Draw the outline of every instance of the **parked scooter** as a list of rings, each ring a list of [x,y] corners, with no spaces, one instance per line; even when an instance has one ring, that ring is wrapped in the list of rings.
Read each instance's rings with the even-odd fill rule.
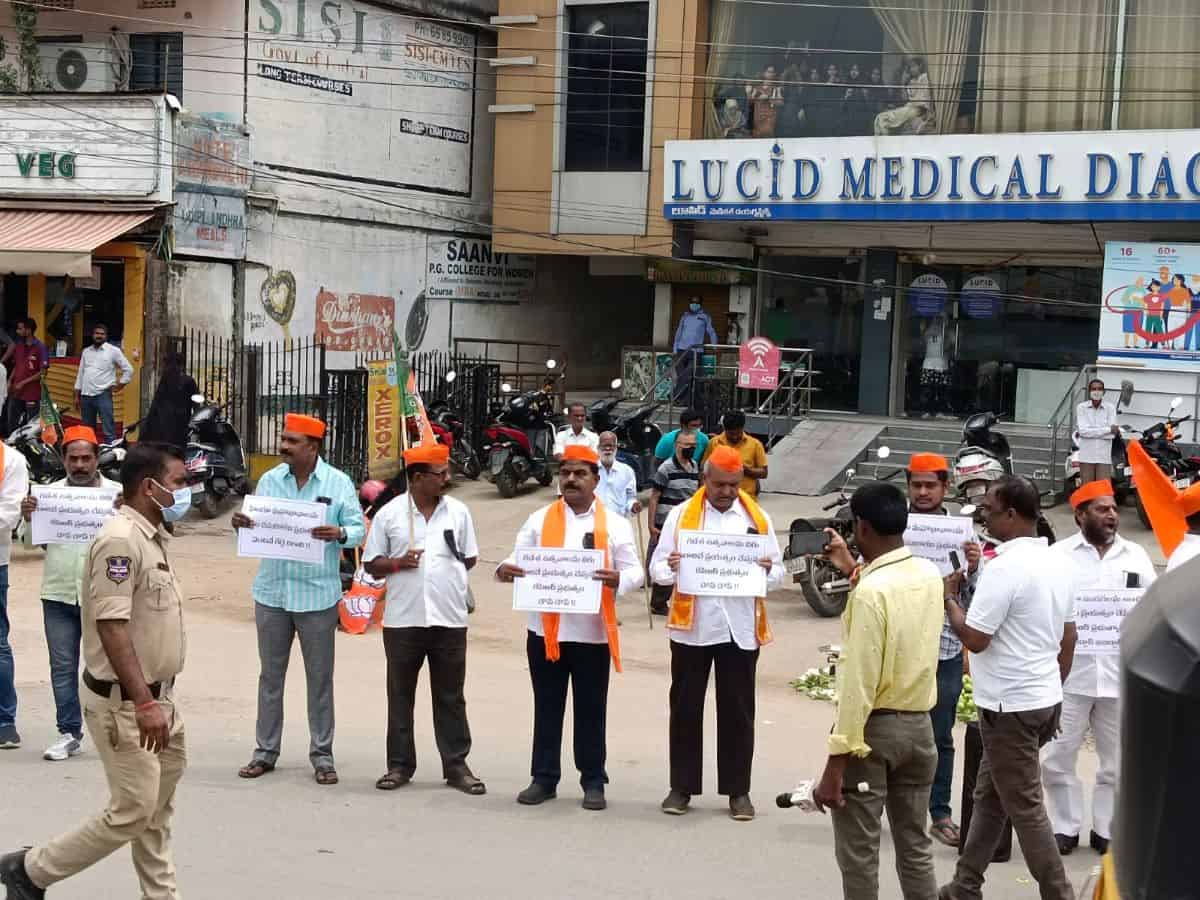
[[[101,444],[98,451],[98,467],[102,476],[116,482],[120,483],[120,469],[128,452],[129,440],[129,435],[137,429],[141,420],[138,420],[125,428],[120,436],[110,443]]]
[[[1126,440],[1138,438],[1139,433],[1127,426],[1121,426],[1122,434],[1113,436],[1111,444],[1111,460],[1112,472],[1110,477],[1117,505],[1123,504],[1131,491],[1131,470],[1128,464],[1126,449]],[[1080,477],[1078,433],[1072,433],[1072,451],[1064,463],[1064,493],[1067,498],[1080,486]],[[1122,411],[1122,407],[1128,408],[1134,393],[1133,381],[1123,380],[1116,409],[1118,414]]]
[[[196,408],[189,422],[185,463],[193,494],[193,505],[204,518],[214,518],[220,513],[222,502],[234,495],[244,495],[248,489],[246,464],[241,439],[217,404],[207,403],[203,395],[195,394],[191,399]]]
[[[533,478],[545,487],[553,481],[552,457],[555,433],[552,421],[554,413],[552,397],[542,390],[526,392],[510,398],[497,417],[496,421],[484,429],[485,441],[481,451],[488,463],[484,475],[496,485],[502,497],[512,498],[525,480]],[[510,394],[513,388],[506,383],[501,386],[502,393]]]
[[[1176,443],[1176,426],[1192,419],[1191,414],[1176,418],[1173,414],[1183,402],[1181,397],[1175,397],[1171,402],[1167,418],[1142,431],[1139,440],[1149,456],[1174,483],[1177,489],[1184,490],[1200,478],[1200,457],[1185,457]],[[1145,527],[1152,527],[1136,484],[1134,482],[1135,504],[1138,516]]]
[[[656,403],[645,403],[623,412],[615,412],[621,399],[618,393],[610,397],[594,401],[588,409],[588,415],[592,430],[598,434],[607,431],[614,432],[618,441],[617,458],[631,467],[636,475],[638,491],[647,486],[654,472],[654,451],[662,435],[661,428],[650,419],[660,404]],[[622,385],[622,379],[614,379],[610,385],[613,390],[618,392]]]

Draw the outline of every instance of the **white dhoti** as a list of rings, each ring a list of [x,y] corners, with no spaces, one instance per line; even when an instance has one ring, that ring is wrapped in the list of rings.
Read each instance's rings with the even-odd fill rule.
[[[1119,761],[1119,731],[1120,701],[1116,698],[1100,698],[1064,692],[1060,735],[1043,748],[1041,766],[1046,808],[1055,833],[1073,837],[1079,836],[1083,820],[1083,783],[1076,773],[1078,753],[1089,724],[1094,734],[1099,763],[1092,799],[1092,830],[1101,838],[1110,839]]]

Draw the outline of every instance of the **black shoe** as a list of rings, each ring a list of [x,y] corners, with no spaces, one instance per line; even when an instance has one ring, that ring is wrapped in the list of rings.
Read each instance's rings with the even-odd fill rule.
[[[607,804],[603,788],[597,787],[585,789],[582,808],[596,811],[606,809]]]
[[[3,856],[0,860],[0,884],[6,887],[6,900],[43,900],[46,891],[37,887],[29,878],[24,864],[27,851],[22,850]]]
[[[1079,841],[1078,836],[1069,836],[1055,833],[1054,838],[1061,856],[1069,856],[1078,845]]]
[[[658,616],[668,616],[668,607],[666,603],[658,604],[652,603],[650,607],[651,613]]]
[[[688,811],[690,802],[690,795],[678,791],[672,790],[662,802],[661,807],[662,811],[667,814],[679,816],[684,814]]]
[[[1108,851],[1110,839],[1099,836],[1094,830],[1090,834],[1090,847],[1102,856]]]
[[[729,801],[730,815],[733,820],[738,821],[751,821],[755,816],[755,810],[751,802],[748,794],[731,797]]]
[[[523,805],[539,805],[548,800],[555,799],[557,795],[555,789],[534,781],[527,788],[520,792],[517,798],[517,802]]]

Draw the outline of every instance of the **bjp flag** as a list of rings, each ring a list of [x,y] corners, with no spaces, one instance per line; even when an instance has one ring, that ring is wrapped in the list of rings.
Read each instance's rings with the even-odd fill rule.
[[[1138,441],[1130,441],[1127,445],[1127,455],[1133,471],[1133,481],[1156,538],[1165,557],[1169,558],[1188,532],[1186,520],[1177,503],[1178,492],[1171,480],[1154,461]]]

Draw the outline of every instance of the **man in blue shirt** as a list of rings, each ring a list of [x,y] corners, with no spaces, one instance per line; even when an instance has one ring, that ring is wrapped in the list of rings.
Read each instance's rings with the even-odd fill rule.
[[[699,296],[694,296],[690,299],[688,311],[684,313],[678,324],[674,338],[673,351],[678,354],[682,351],[693,351],[684,355],[679,361],[675,386],[674,399],[678,402],[690,402],[692,398],[692,388],[698,356],[705,342],[716,344],[717,338],[710,316],[703,310]]]
[[[686,408],[681,414],[679,419],[680,427],[669,432],[662,436],[655,449],[654,455],[659,463],[674,457],[676,440],[681,431],[690,431],[695,433],[697,438],[696,451],[696,459],[703,459],[709,439],[707,435],[701,430],[703,423],[703,417],[701,412],[693,408]]]
[[[260,658],[256,747],[252,760],[238,772],[241,777],[255,779],[274,770],[280,752],[283,721],[283,690],[293,639],[298,635],[305,669],[310,733],[310,758],[318,785],[337,784],[332,751],[334,729],[333,682],[335,637],[341,588],[339,569],[342,547],[357,547],[364,538],[365,528],[361,508],[352,480],[319,458],[325,423],[308,416],[287,414],[279,452],[285,462],[266,473],[258,482],[256,496],[324,503],[327,507],[326,524],[313,529],[312,537],[327,542],[323,561],[317,565],[288,560],[264,559],[252,587]],[[235,528],[254,527],[249,517],[238,511],[231,522]]]
[[[598,441],[600,463],[599,472],[599,484],[595,493],[607,509],[624,517],[640,513],[642,507],[637,498],[636,475],[631,467],[616,458],[618,442],[615,433],[608,431],[600,433]]]

